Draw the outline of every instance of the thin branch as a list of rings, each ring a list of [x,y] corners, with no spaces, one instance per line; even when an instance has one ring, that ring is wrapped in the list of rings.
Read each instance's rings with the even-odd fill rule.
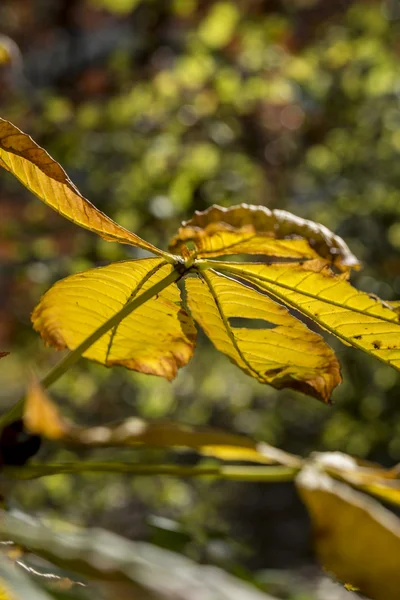
[[[12,479],[19,480],[29,480],[59,474],[106,473],[130,474],[140,476],[150,476],[165,475],[182,478],[195,477],[213,477],[220,480],[259,482],[271,482],[292,481],[300,468],[280,466],[234,466],[230,465],[196,466],[186,466],[162,464],[153,464],[149,465],[112,462],[105,462],[83,461],[67,463],[43,464],[34,463],[17,468],[11,467],[5,467],[3,471],[5,475]]]

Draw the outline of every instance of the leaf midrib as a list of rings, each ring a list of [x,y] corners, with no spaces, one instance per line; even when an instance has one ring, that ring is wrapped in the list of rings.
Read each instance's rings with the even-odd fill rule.
[[[206,273],[202,271],[201,276],[206,283],[212,296],[218,311],[220,317],[222,321],[225,328],[227,334],[232,344],[239,355],[241,359],[253,375],[254,374],[257,378],[261,378],[264,382],[266,381],[261,374],[256,370],[255,370],[244,356],[233,334],[228,320],[225,315],[216,293]],[[222,274],[215,273],[220,276]]]

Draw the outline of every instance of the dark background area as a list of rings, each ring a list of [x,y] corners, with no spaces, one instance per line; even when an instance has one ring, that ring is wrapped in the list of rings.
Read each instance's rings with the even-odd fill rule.
[[[351,280],[360,288],[389,300],[400,297],[400,5],[398,1],[254,0],[221,1],[195,0],[1,0],[0,11],[0,114],[28,132],[62,164],[84,195],[121,224],[163,248],[184,218],[215,203],[226,206],[244,202],[285,209],[325,225],[344,237],[365,268]],[[400,379],[395,371],[328,338],[339,355],[344,379],[329,407],[291,391],[277,391],[256,383],[233,366],[201,336],[195,357],[172,383],[120,369],[110,370],[82,361],[55,386],[53,395],[66,415],[85,424],[101,424],[135,415],[148,419],[170,418],[194,425],[208,424],[241,433],[305,456],[315,450],[339,450],[389,466],[400,460]],[[134,539],[145,539],[256,580],[281,597],[306,598],[312,581],[320,581],[314,565],[308,520],[291,484],[257,485],[116,476],[58,476],[17,486],[10,503],[54,523],[61,519],[77,524],[101,525]],[[44,291],[59,278],[95,266],[142,255],[138,249],[106,242],[72,225],[36,200],[4,171],[0,175],[0,348],[12,352],[0,369],[0,403],[4,410],[20,396],[30,372],[45,373],[60,356],[46,348],[31,328],[29,315]],[[41,450],[41,459],[76,460],[74,452],[47,444]],[[194,457],[162,456],[160,452],[135,451],[130,460],[198,460]],[[98,451],[95,456],[112,459],[128,452]],[[328,598],[320,588],[315,597]]]

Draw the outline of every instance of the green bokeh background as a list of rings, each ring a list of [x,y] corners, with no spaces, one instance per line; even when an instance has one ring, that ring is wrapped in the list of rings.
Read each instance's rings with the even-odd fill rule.
[[[400,10],[397,1],[270,0],[79,0],[3,0],[0,10],[0,114],[27,131],[58,160],[88,199],[120,223],[163,248],[184,218],[215,203],[226,206],[244,202],[283,209],[322,223],[344,237],[365,268],[351,280],[360,288],[389,300],[400,297]],[[327,337],[341,361],[344,383],[335,391],[331,408],[291,391],[278,392],[251,380],[228,361],[200,334],[196,355],[172,383],[116,368],[111,371],[83,360],[54,387],[53,395],[66,415],[84,424],[101,424],[135,415],[148,419],[168,418],[194,425],[208,424],[248,435],[305,456],[314,450],[340,450],[390,466],[400,460],[399,376],[393,370]],[[306,599],[310,583],[283,584],[280,577],[263,570],[290,568],[292,574],[313,564],[308,521],[291,485],[263,485],[106,476],[60,476],[17,486],[10,503],[49,521],[102,525],[135,539],[146,539],[179,551],[263,582],[267,590],[284,594],[287,586]],[[31,196],[4,171],[0,175],[0,349],[12,351],[0,368],[0,399],[3,410],[19,397],[31,372],[43,374],[60,358],[33,333],[28,316],[44,291],[56,280],[81,270],[144,254],[133,248],[107,242],[70,224]],[[196,456],[164,456],[159,452],[106,451],[96,451],[96,458],[124,457],[134,461],[172,460],[197,462]],[[41,459],[76,459],[76,453],[47,444],[41,451]]]

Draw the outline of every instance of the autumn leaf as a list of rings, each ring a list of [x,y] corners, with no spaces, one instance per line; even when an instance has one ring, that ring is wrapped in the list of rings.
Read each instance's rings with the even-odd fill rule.
[[[386,469],[378,465],[360,460],[340,452],[327,452],[323,453],[314,453],[313,459],[318,461],[318,465],[322,467],[330,475],[345,482],[358,489],[374,496],[386,502],[399,506],[400,504],[400,483],[399,474],[396,468]]]
[[[58,282],[45,294],[32,314],[32,321],[35,329],[40,332],[46,343],[58,349],[74,349],[93,331],[139,293],[144,291],[171,272],[173,267],[159,257],[139,260],[125,261],[77,274]],[[190,360],[195,345],[196,331],[191,318],[182,307],[179,289],[176,284],[172,284],[157,296],[144,304],[103,336],[85,352],[84,356],[107,366],[122,365],[130,369],[165,377],[170,380],[174,378],[178,369]]]
[[[163,255],[167,254],[116,223],[82,196],[60,165],[42,148],[33,141],[31,137],[23,132],[10,122],[0,118],[0,166],[11,172],[26,187],[40,199],[63,216],[80,226],[96,233],[108,241],[114,241],[139,247],[156,254]]]
[[[319,335],[310,331],[304,324],[290,314],[285,307],[273,301],[268,297],[234,280],[209,270],[202,273],[202,279],[194,278],[186,278],[187,300],[190,312],[219,350],[228,355],[231,360],[247,373],[263,383],[267,383],[277,388],[290,387],[321,399],[328,402],[333,389],[341,381],[339,364],[333,352]],[[239,317],[244,320],[243,326],[234,326],[232,320]],[[249,328],[252,319],[262,323],[258,328]]]
[[[344,278],[336,275],[329,269],[324,261],[317,260],[307,262],[302,265],[294,264],[265,264],[247,263],[237,264],[229,263],[217,265],[231,275],[240,277],[305,315],[347,344],[360,349],[395,368],[400,369],[400,328],[399,315],[389,305],[378,298],[357,290]]]
[[[128,447],[137,448],[142,446],[159,448],[192,449],[202,455],[226,461],[244,461],[265,464],[280,464],[293,467],[301,466],[300,458],[264,443],[260,444],[244,436],[232,434],[214,428],[195,428],[172,421],[148,422],[138,418],[132,418],[112,427],[102,426],[86,428],[75,425],[64,418],[56,405],[37,381],[33,379],[27,392],[23,418],[25,428],[29,432],[51,440],[58,440],[80,446],[97,447]]]
[[[353,288],[349,281],[350,270],[359,268],[359,262],[342,239],[320,224],[297,217],[284,211],[244,204],[229,208],[213,206],[184,223],[169,246],[174,255],[162,251],[122,228],[88,202],[78,191],[58,164],[28,136],[7,121],[0,120],[0,164],[10,171],[45,202],[76,223],[108,239],[139,246],[161,256],[157,258],[123,262],[78,274],[57,283],[44,296],[32,315],[33,325],[47,343],[58,349],[67,348],[107,366],[118,365],[172,379],[180,367],[186,365],[192,356],[196,335],[193,319],[182,306],[177,280],[186,279],[187,307],[216,346],[249,375],[278,389],[290,387],[327,402],[341,379],[339,364],[332,351],[318,334],[311,331],[286,309],[295,309],[344,342],[362,350],[395,368],[400,368],[400,324],[397,302],[388,303]],[[226,262],[216,258],[247,254],[262,256],[262,263]]]
[[[334,574],[343,583],[350,584],[372,599],[398,600],[400,585],[399,557],[400,553],[400,521],[395,515],[371,498],[331,478],[316,465],[308,465],[298,474],[296,482],[300,495],[310,514],[314,531],[314,540],[318,557],[327,571]]]
[[[282,210],[270,210],[264,206],[241,204],[241,205],[225,208],[215,205],[202,212],[196,211],[192,219],[183,223],[170,245],[170,251],[180,253],[188,241],[195,245],[197,258],[216,257],[237,254],[262,254],[272,257],[306,259],[322,257],[328,260],[341,270],[345,271],[351,268],[359,268],[360,264],[343,240],[324,226],[301,218]]]
[[[29,385],[25,401],[23,419],[24,428],[32,434],[39,435],[51,440],[59,440],[66,437],[71,426],[67,421],[62,418],[56,405],[49,398],[39,382],[34,378]]]

